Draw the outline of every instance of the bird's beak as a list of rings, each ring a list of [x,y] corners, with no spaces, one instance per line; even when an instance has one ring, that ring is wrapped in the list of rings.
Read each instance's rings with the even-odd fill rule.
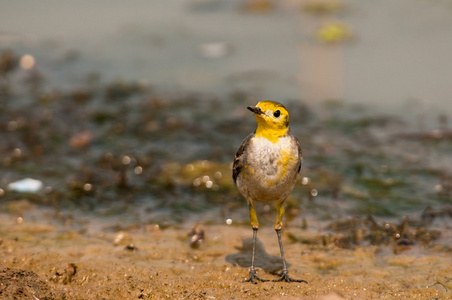
[[[263,110],[262,112],[261,108],[253,106],[249,106],[246,108],[255,114],[259,115],[263,114]]]

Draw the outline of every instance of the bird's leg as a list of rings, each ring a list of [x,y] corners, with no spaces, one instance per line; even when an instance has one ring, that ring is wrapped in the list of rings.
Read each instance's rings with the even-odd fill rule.
[[[253,228],[253,238],[252,251],[251,266],[249,270],[249,278],[242,282],[252,282],[253,284],[257,284],[256,280],[258,280],[264,282],[268,281],[270,280],[265,280],[259,277],[256,273],[256,271],[254,267],[255,257],[255,249],[256,245],[257,233],[259,225],[253,201],[249,201],[249,208],[250,218],[251,224]]]
[[[276,274],[281,277],[280,278],[272,281],[275,281],[273,282],[285,281],[289,283],[292,282],[301,282],[308,283],[306,280],[294,279],[289,276],[287,267],[284,255],[283,247],[280,233],[281,229],[276,229],[277,237],[278,235],[278,240],[280,248],[281,256],[283,264],[283,269],[280,273]]]
[[[280,273],[276,274],[281,277],[280,278],[272,281],[275,281],[273,282],[285,281],[289,283],[292,282],[302,282],[307,283],[307,281],[305,280],[294,279],[289,277],[288,270],[285,259],[283,247],[281,237],[282,220],[285,210],[284,203],[282,202],[278,202],[277,205],[276,209],[277,211],[277,215],[275,225],[275,230],[277,234],[280,249],[281,257],[283,264],[283,269]]]

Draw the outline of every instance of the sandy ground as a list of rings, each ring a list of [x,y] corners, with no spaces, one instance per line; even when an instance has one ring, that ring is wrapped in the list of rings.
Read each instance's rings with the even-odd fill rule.
[[[283,237],[291,277],[308,280],[308,284],[303,283],[267,282],[255,285],[241,282],[247,277],[251,253],[251,229],[245,226],[211,225],[202,225],[206,238],[197,250],[189,246],[188,228],[168,228],[163,230],[157,225],[137,226],[115,233],[99,233],[68,230],[59,230],[55,227],[38,223],[17,223],[17,219],[11,216],[2,215],[1,221],[2,235],[0,242],[0,298],[5,299],[244,299],[314,299],[318,297],[322,299],[442,299],[452,297],[451,271],[452,267],[452,253],[448,247],[432,246],[427,249],[416,246],[400,254],[393,254],[389,246],[356,247],[350,250],[327,245],[292,242],[288,235],[306,239],[318,236],[318,232],[296,228],[286,228]],[[259,240],[256,262],[259,276],[268,279],[276,278],[272,273],[281,268],[276,236],[271,228],[262,228],[258,235]]]

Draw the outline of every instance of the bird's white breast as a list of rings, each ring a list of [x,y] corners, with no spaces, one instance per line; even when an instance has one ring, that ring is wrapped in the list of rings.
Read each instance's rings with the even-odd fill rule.
[[[279,138],[277,142],[273,143],[265,138],[260,138],[254,137],[249,140],[249,144],[243,158],[243,167],[237,181],[237,186],[239,190],[247,199],[251,198],[252,200],[266,202],[279,200],[283,200],[288,197],[294,186],[297,177],[299,160],[299,154],[298,149],[293,137],[288,136]]]

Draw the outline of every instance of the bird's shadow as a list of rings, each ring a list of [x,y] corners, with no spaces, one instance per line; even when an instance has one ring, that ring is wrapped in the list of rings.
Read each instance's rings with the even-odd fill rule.
[[[270,255],[266,252],[264,247],[262,243],[259,239],[256,240],[255,261],[255,267],[261,268],[266,272],[274,274],[283,269],[282,260],[280,256],[276,256]],[[234,254],[230,254],[226,256],[225,260],[235,266],[238,265],[247,268],[251,267],[252,245],[252,238],[247,238],[242,240],[242,247],[234,247],[239,251]]]

